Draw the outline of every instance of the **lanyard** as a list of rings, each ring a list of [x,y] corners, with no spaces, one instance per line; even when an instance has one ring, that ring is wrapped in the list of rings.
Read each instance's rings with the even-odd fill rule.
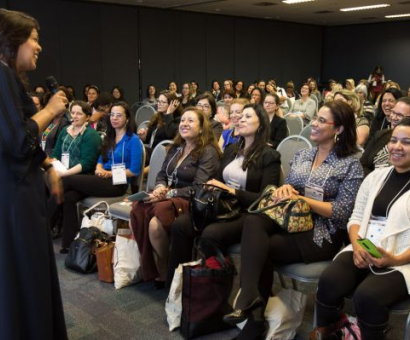
[[[55,124],[55,126],[52,122],[43,133],[42,136],[42,140],[46,140],[48,135],[59,125],[59,123]],[[50,127],[51,124],[51,129]]]
[[[122,163],[119,164],[124,164],[124,157],[125,145],[125,141],[123,142],[122,151]],[[114,150],[112,150],[112,166],[115,165],[114,160]]]
[[[387,207],[386,210],[386,218],[387,218],[392,204],[408,185],[410,182],[410,178],[405,185],[403,187],[394,197],[390,202]],[[381,187],[377,193],[376,196],[380,193],[391,176],[392,172],[393,172],[394,168],[392,168],[389,173],[387,177],[383,183]]]

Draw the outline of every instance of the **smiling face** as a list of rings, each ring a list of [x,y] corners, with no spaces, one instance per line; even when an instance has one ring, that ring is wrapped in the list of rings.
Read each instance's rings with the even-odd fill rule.
[[[343,127],[335,128],[333,119],[333,115],[331,111],[328,107],[324,106],[319,111],[316,119],[311,123],[312,127],[310,138],[311,140],[320,145],[326,143],[333,141],[336,133],[339,134],[343,131]]]
[[[391,111],[390,119],[392,127],[393,128],[395,128],[400,122],[404,117],[410,117],[410,106],[403,102],[400,101],[399,100]]]
[[[309,89],[308,85],[303,85],[301,88],[301,94],[304,98],[305,97],[309,96]]]
[[[251,97],[251,103],[260,104],[262,98],[261,96],[261,92],[258,90],[254,89],[252,92]]]
[[[74,105],[71,109],[70,113],[72,120],[72,125],[75,127],[80,127],[84,125],[89,119],[89,116],[85,114],[82,110],[81,106],[77,105]]]
[[[33,29],[29,37],[26,42],[20,45],[18,49],[16,61],[16,69],[19,71],[28,71],[35,70],[36,68],[38,57],[42,49],[39,43],[39,35],[37,30]]]
[[[112,93],[113,97],[116,99],[120,99],[121,95],[120,91],[116,88],[115,87]]]
[[[175,82],[171,82],[169,85],[168,91],[169,90],[171,92],[176,92],[177,90],[177,86]]]
[[[392,93],[386,92],[383,96],[381,104],[382,110],[385,115],[388,119],[390,119],[391,111],[394,107],[396,103],[396,100]]]
[[[241,92],[243,88],[243,84],[240,80],[239,82],[237,82],[235,87],[236,91],[240,92],[240,90]]]
[[[244,108],[242,117],[240,120],[238,124],[238,134],[243,137],[255,136],[256,133],[260,125],[260,122],[258,117],[254,109],[249,107],[245,109]]]
[[[230,108],[230,120],[234,127],[237,127],[241,118],[242,118],[243,112],[243,107],[245,106],[237,103],[234,104],[232,104]]]
[[[190,88],[188,83],[184,83],[186,84],[183,84],[182,89],[182,95],[184,96],[188,96],[190,91]]]
[[[215,83],[214,81],[212,87],[214,91],[218,91],[220,90],[220,86],[219,82],[215,81]]]
[[[222,86],[224,86],[224,90],[228,90],[232,88],[231,83],[230,81],[224,81],[224,85]]]
[[[392,136],[388,145],[389,156],[390,162],[395,167],[398,172],[405,172],[410,170],[410,126],[397,126],[393,131]]]
[[[116,129],[121,129],[125,127],[128,121],[125,110],[122,106],[113,106],[111,109],[110,117],[110,121],[113,128]]]
[[[197,114],[193,111],[187,111],[182,115],[181,120],[179,126],[179,132],[182,138],[186,141],[193,141],[197,139],[200,133],[201,128],[200,127],[200,122]]]

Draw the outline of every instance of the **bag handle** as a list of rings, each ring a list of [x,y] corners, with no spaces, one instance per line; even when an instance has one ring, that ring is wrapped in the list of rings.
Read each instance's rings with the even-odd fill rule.
[[[191,188],[189,194],[190,192],[189,206],[189,210],[191,223],[195,231],[198,232],[200,231],[198,227],[197,227],[193,218],[193,202],[195,195],[196,192],[194,188]],[[206,215],[205,216],[204,220],[206,221],[208,218],[208,208],[205,212]],[[204,183],[197,184],[199,185],[204,185],[215,186],[213,185],[212,185]],[[213,202],[208,202],[208,206],[209,205],[213,204]]]
[[[218,186],[212,184],[202,183],[197,183],[197,185],[204,186],[206,186],[214,188],[219,190],[223,192],[229,193],[229,191],[225,189],[221,188]]]
[[[196,237],[194,241],[194,247],[197,251],[201,258],[201,264],[203,268],[205,265],[206,256],[202,250],[202,249],[201,245],[205,245],[211,248],[214,253],[214,255],[213,255],[218,262],[222,267],[223,268],[227,270],[228,266],[225,260],[225,257],[221,251],[216,245],[215,243],[205,238],[201,237]]]
[[[107,202],[105,201],[100,201],[98,202],[83,212],[83,216],[84,216],[89,212],[94,209],[98,206],[102,204],[105,204],[106,206],[105,214],[111,216],[109,212],[109,206]]]

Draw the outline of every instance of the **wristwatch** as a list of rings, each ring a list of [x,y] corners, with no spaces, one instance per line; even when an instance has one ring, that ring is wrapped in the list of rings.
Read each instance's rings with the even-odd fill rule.
[[[172,189],[168,191],[166,195],[166,198],[172,198],[177,196],[177,191],[176,189]]]

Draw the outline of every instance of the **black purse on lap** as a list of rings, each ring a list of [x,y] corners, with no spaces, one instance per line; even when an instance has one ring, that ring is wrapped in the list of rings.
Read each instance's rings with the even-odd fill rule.
[[[195,231],[202,232],[205,227],[210,224],[216,222],[221,222],[234,219],[239,217],[241,208],[237,197],[231,194],[226,190],[220,188],[209,184],[196,184],[190,192],[190,212],[192,224]]]

